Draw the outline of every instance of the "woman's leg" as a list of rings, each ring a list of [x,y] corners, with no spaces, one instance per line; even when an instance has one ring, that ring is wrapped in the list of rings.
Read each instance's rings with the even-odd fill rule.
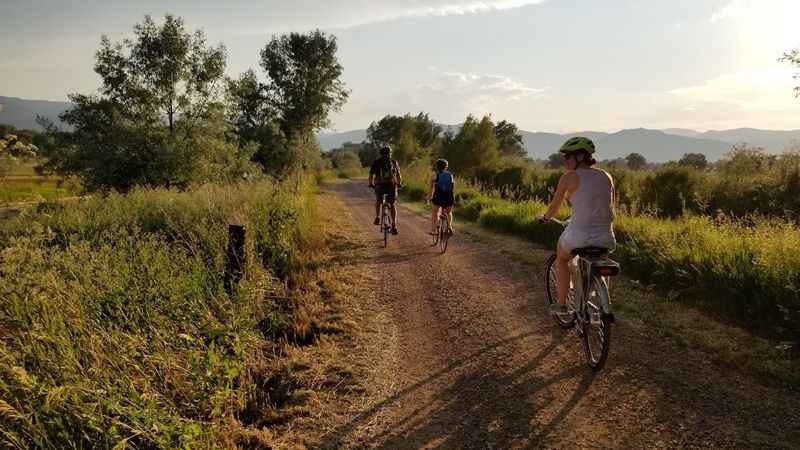
[[[445,209],[449,220],[449,223],[450,227],[448,231],[452,234],[453,226],[453,216],[452,207],[449,207]]]
[[[573,257],[570,252],[568,252],[562,248],[561,244],[559,243],[557,248],[556,267],[556,281],[557,285],[558,303],[562,305],[566,305],[566,302],[569,291],[570,283],[570,275],[569,262]]]
[[[433,204],[432,206],[431,227],[431,234],[436,234],[438,226],[438,222],[439,208],[441,208],[437,205]]]

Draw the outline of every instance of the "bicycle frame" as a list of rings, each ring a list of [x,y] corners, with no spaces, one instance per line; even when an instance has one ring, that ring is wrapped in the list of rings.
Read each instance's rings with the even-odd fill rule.
[[[613,315],[611,308],[608,292],[609,288],[608,277],[592,273],[592,266],[599,262],[609,260],[605,257],[586,257],[577,255],[570,261],[571,271],[571,283],[575,289],[575,298],[579,303],[573,307],[577,313],[579,323],[585,323],[585,319],[592,278],[596,277],[601,285],[600,290],[597,294],[600,298],[600,309],[602,314],[607,315]],[[552,221],[566,227],[567,223],[551,218]],[[575,286],[577,282],[580,286]]]

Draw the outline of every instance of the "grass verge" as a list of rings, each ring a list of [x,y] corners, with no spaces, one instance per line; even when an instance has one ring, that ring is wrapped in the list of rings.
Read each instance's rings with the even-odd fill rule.
[[[312,414],[315,399],[301,353],[303,348],[341,330],[332,317],[324,288],[315,277],[327,242],[317,230],[317,216],[310,187],[296,191],[267,182],[234,186],[205,186],[190,192],[139,190],[124,196],[112,195],[68,206],[52,205],[0,222],[0,443],[7,448],[176,448],[269,447],[282,439],[274,431],[295,419]],[[231,295],[222,287],[228,226],[232,222],[244,223],[248,234],[248,275]]]

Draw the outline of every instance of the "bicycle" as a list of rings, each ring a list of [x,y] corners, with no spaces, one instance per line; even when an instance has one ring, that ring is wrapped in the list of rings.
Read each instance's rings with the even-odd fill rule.
[[[567,317],[557,314],[553,314],[554,319],[558,325],[566,329],[575,328],[582,340],[587,363],[594,371],[602,370],[607,358],[611,339],[611,325],[615,320],[611,305],[609,289],[609,278],[620,274],[620,265],[608,257],[609,250],[601,247],[576,248],[572,253],[577,257],[570,264],[571,273],[570,288],[567,300],[567,304],[572,314]],[[557,304],[556,253],[547,259],[545,276],[546,280],[548,305]],[[566,228],[568,221],[564,222],[551,218],[550,220]]]
[[[379,226],[383,235],[384,248],[388,247],[388,237],[391,231],[391,223],[390,206],[387,200],[388,195],[383,193],[380,209],[380,221]],[[375,189],[374,185],[369,188]]]
[[[445,253],[447,249],[449,239],[451,235],[450,230],[450,221],[449,216],[442,207],[439,212],[438,221],[438,226],[436,233],[432,234],[432,245],[435,246],[438,242],[442,253]]]

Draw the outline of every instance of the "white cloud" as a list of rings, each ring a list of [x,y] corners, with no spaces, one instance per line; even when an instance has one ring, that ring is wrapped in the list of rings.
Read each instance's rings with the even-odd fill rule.
[[[530,87],[521,82],[513,80],[509,77],[500,75],[483,75],[455,72],[442,72],[435,83],[427,87],[433,90],[454,95],[475,95],[495,101],[515,101],[530,97],[539,98],[549,88],[536,88]]]
[[[513,9],[542,3],[547,0],[487,0],[485,1],[470,1],[452,2],[440,4],[437,1],[429,2],[427,6],[412,7],[400,10],[394,14],[398,17],[425,16],[443,16],[473,14]]]
[[[283,28],[291,29],[300,25],[324,28],[343,29],[406,18],[434,16],[455,16],[486,13],[520,8],[544,3],[550,0],[428,0],[424,1],[378,0],[342,0],[322,3],[312,0],[299,0],[298,5],[287,6],[277,1],[273,8],[274,17],[281,17],[280,25],[274,23],[268,30],[252,29],[242,32],[247,35],[255,35],[279,31]]]
[[[714,12],[709,20],[712,22],[716,22],[727,19],[741,17],[747,12],[748,2],[741,0],[732,0]]]
[[[740,111],[763,112],[771,112],[797,110],[797,105],[793,95],[793,82],[791,70],[778,70],[774,71],[744,72],[725,74],[708,80],[701,84],[674,89],[667,92],[687,102],[687,107],[705,103],[723,104],[736,106]]]
[[[545,96],[550,87],[535,87],[507,76],[495,74],[478,74],[430,69],[433,76],[430,81],[419,84],[410,101],[419,108],[429,111],[442,121],[455,123],[462,120],[468,114],[480,115],[489,114],[506,114],[512,110],[525,110],[534,102]]]

